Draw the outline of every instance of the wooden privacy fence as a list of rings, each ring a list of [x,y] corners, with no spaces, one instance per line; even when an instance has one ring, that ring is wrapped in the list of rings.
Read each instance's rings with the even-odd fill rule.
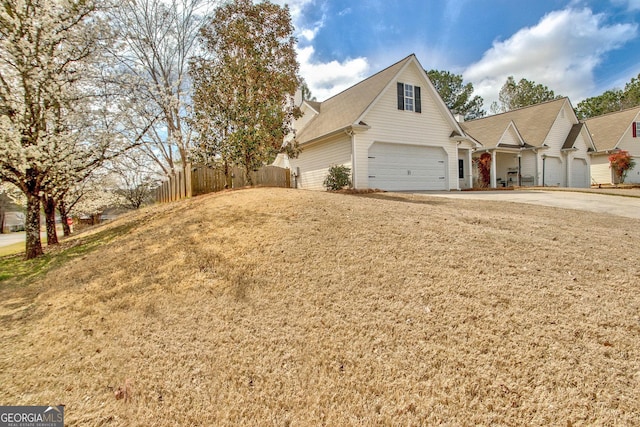
[[[156,202],[168,202],[190,197],[224,190],[226,188],[240,188],[249,185],[243,169],[236,167],[232,168],[230,177],[228,182],[222,169],[205,166],[188,166],[185,173],[181,171],[171,175],[156,190]],[[254,186],[277,187],[291,188],[291,177],[290,170],[274,166],[264,166],[258,170],[250,173]]]

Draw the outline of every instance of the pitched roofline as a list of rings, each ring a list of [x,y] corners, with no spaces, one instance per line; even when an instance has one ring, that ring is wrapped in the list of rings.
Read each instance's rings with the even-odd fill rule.
[[[376,96],[371,102],[363,111],[358,117],[355,122],[360,122],[377,102],[382,95],[394,82],[395,78],[405,70],[413,58],[417,63],[417,59],[413,53],[408,56],[381,71],[382,72],[390,68],[403,62],[406,62],[395,75],[389,81],[385,86]]]
[[[414,53],[413,53],[408,56],[381,71],[384,71],[404,61],[407,61],[398,71],[394,76],[365,109],[356,121],[356,123],[362,120],[379,100],[384,92],[385,92],[394,84],[397,77],[399,75],[407,69],[410,63],[414,62],[417,67],[422,78],[427,83],[435,101],[436,101],[440,110],[449,121],[452,128],[462,136],[468,137],[449,109],[437,91]]]
[[[302,104],[303,104],[307,105],[309,108],[317,114],[319,114],[320,113],[319,108],[317,110],[309,101],[305,100],[304,99]],[[314,102],[316,101],[312,101],[310,102]],[[319,102],[318,104],[320,104]]]
[[[485,119],[490,117],[494,117],[507,114],[510,114],[514,112],[523,110],[536,107],[547,104],[555,102],[562,100],[569,100],[569,98],[565,96],[560,98],[554,99],[523,107],[487,116],[475,118],[471,120],[467,120],[466,122],[473,122],[473,121]]]
[[[581,134],[586,135],[586,141],[587,139],[589,145],[588,149],[592,152],[596,152],[597,148],[586,123],[582,122],[580,122],[584,125],[580,131]]]
[[[640,105],[632,107],[594,117],[584,120],[585,127],[588,129],[588,121],[594,119],[604,118],[607,116],[627,112],[635,109],[639,109],[638,110],[633,119],[625,128],[625,129],[619,137],[616,142],[613,148],[607,149],[601,151],[597,149],[595,142],[591,136],[591,131],[589,130],[587,132],[592,143],[595,153],[605,153],[614,151],[619,150],[618,146],[622,140],[624,136],[629,130],[633,123],[638,121],[638,117],[640,114]]]
[[[332,96],[328,98],[320,103],[324,103],[332,99],[341,95],[346,92],[351,90],[356,87],[362,84],[368,80],[373,78],[378,75],[395,66],[404,61],[408,60],[412,56],[416,56],[413,54],[410,55],[383,69],[366,78],[351,86]]]
[[[515,131],[517,136],[521,144],[520,145],[524,147],[525,145],[525,141],[517,127],[513,121],[511,119],[509,123],[501,135],[500,139],[502,139],[509,129],[512,126]],[[496,145],[496,147],[500,145],[499,141]]]
[[[632,110],[637,109],[639,109],[638,114],[636,114],[636,119],[640,113],[640,105],[639,105],[627,108],[616,111],[610,112],[600,115],[592,117],[582,120],[582,121],[586,123],[590,120],[602,118],[611,115],[618,114]]]

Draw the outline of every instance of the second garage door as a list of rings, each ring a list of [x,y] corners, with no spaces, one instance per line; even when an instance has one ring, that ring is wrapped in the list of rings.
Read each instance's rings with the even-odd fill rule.
[[[446,152],[441,148],[387,143],[375,143],[369,148],[368,161],[369,188],[376,188],[391,191],[442,190],[447,190],[446,168],[447,162]]]
[[[589,168],[586,161],[584,159],[576,158],[572,160],[571,181],[571,187],[584,188],[590,186],[589,179]]]

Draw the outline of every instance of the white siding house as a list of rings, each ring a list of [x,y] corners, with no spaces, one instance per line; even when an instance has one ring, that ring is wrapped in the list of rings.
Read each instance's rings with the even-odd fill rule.
[[[474,157],[478,157],[484,152],[491,153],[491,180],[489,184],[492,188],[523,185],[570,187],[589,187],[589,180],[590,153],[595,149],[593,142],[584,125],[579,122],[568,98],[559,99],[463,123],[462,126],[468,136],[481,143],[482,147],[474,152]]]
[[[410,56],[322,103],[303,102],[301,109],[304,115],[294,122],[295,137],[302,150],[298,158],[290,160],[299,188],[321,190],[330,165],[345,165],[351,168],[354,188],[361,189],[375,188],[394,191],[411,190],[456,190],[472,186],[471,152],[478,144],[467,138],[438,94],[415,56]]]
[[[592,156],[591,173],[593,184],[616,184],[608,158],[610,154],[623,150],[628,151],[635,161],[636,167],[628,171],[625,183],[640,184],[640,106],[629,109],[589,119],[585,121],[597,150]]]

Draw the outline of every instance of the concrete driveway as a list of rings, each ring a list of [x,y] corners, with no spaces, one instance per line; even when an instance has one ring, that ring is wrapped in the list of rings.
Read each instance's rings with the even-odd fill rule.
[[[7,246],[11,245],[15,243],[24,242],[26,237],[25,232],[11,232],[13,233],[0,234],[0,247]]]
[[[640,219],[640,198],[606,194],[563,191],[525,190],[515,190],[513,191],[485,191],[437,192],[421,193],[439,197],[484,200],[501,201],[523,203],[603,213],[631,218]]]

